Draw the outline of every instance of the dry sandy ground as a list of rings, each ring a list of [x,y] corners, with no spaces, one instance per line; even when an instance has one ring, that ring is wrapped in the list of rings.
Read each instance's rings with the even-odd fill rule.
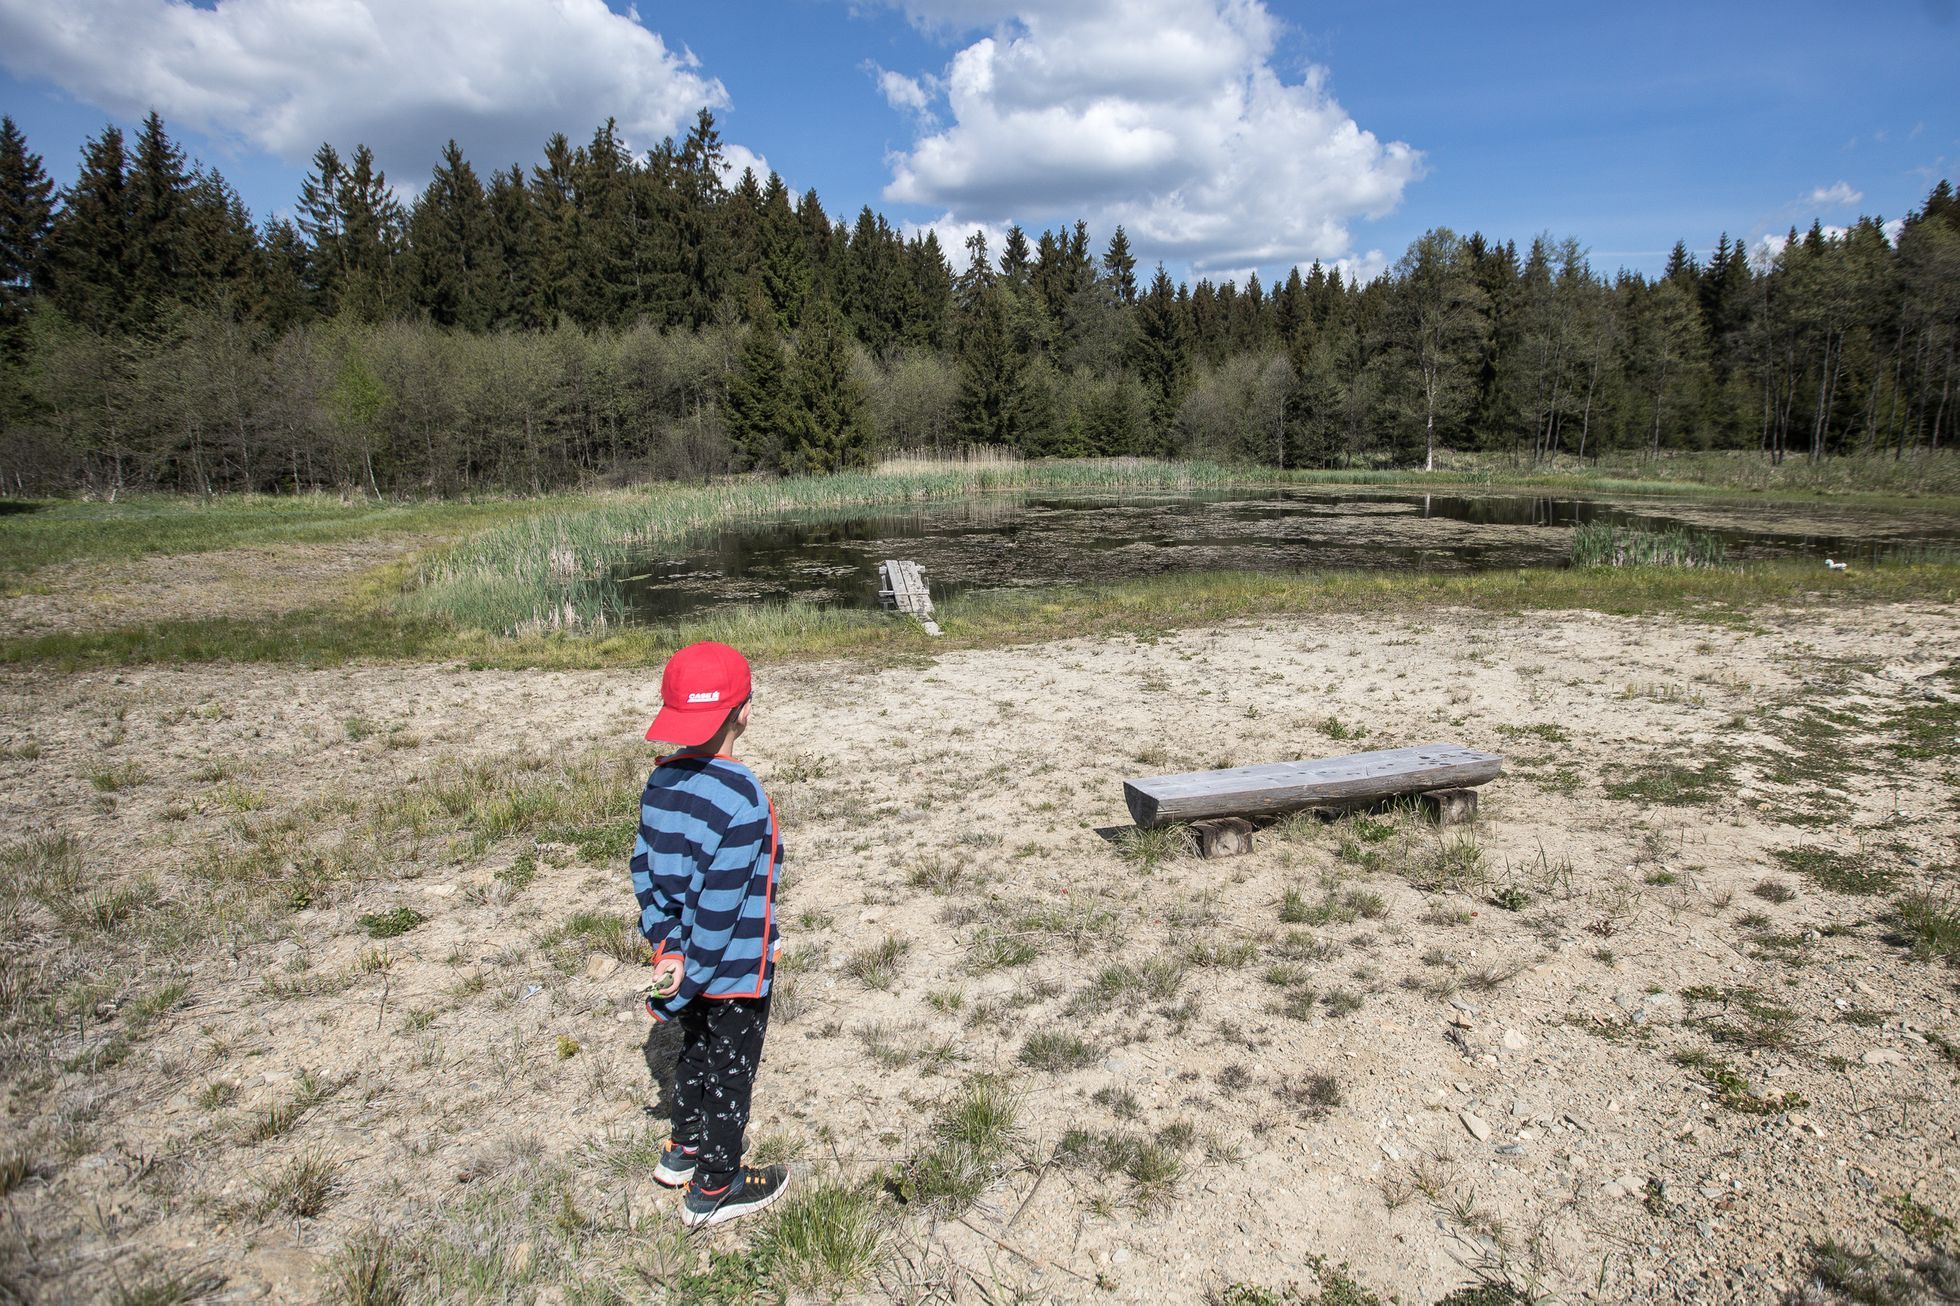
[[[1946,760],[1893,761],[1892,714],[1954,697],[1949,609],[1786,612],[1728,625],[1573,614],[1346,617],[948,655],[913,665],[807,665],[761,671],[747,755],[781,801],[791,855],[784,914],[796,986],[769,1035],[750,1139],[817,1178],[870,1176],[927,1148],[934,1115],[969,1074],[1005,1074],[1020,1094],[1016,1137],[999,1177],[961,1222],[888,1203],[893,1258],[859,1292],[872,1299],[1195,1301],[1229,1283],[1304,1283],[1314,1253],[1413,1303],[1498,1272],[1569,1299],[1767,1301],[1803,1281],[1807,1243],[1828,1238],[1913,1260],[1927,1252],[1901,1212],[1960,1213],[1954,969],[1889,943],[1884,914],[1898,891],[1951,892],[1959,821]],[[68,946],[56,983],[104,980],[112,992],[41,1044],[16,1029],[0,1099],[28,1170],[8,1197],[6,1282],[34,1299],[86,1300],[180,1273],[224,1298],[318,1299],[342,1244],[375,1226],[477,1266],[422,1291],[494,1299],[661,1298],[642,1251],[677,1216],[631,1149],[663,1126],[648,1068],[665,1050],[632,1009],[636,974],[551,932],[575,912],[629,913],[625,866],[548,842],[527,888],[508,883],[531,838],[459,842],[436,825],[376,844],[371,878],[297,909],[248,914],[178,960],[185,990],[108,1069],[88,1063],[155,977],[94,976],[23,884],[5,921],[15,994],[32,986],[31,958]],[[616,769],[620,814],[631,812],[654,673],[503,673],[412,667],[330,671],[204,668],[0,679],[0,800],[12,838],[78,836],[92,884],[133,882],[166,902],[211,879],[208,860],[306,810],[295,853],[359,836],[368,807],[479,761],[540,772],[594,753]],[[1135,865],[1101,832],[1124,825],[1123,777],[1439,740],[1497,749],[1513,759],[1471,829],[1438,833],[1407,817],[1266,833],[1250,856]],[[1069,1129],[1172,1141],[1183,1174],[1163,1192],[1053,1158]],[[1701,801],[1669,806],[1604,790],[1665,759],[1732,769]],[[1774,855],[1817,848],[1899,881],[1880,897],[1828,891]],[[301,1219],[256,1201],[297,1158],[333,1174],[317,1214]],[[1176,979],[1088,1000],[1107,966],[1182,959]],[[1038,1070],[1021,1059],[1032,1034],[1079,1034],[1091,1049],[1076,1069]],[[975,936],[990,929],[1029,940],[1027,963],[985,970]],[[379,946],[355,922],[399,905],[428,920]],[[890,937],[904,945],[888,989],[854,961]],[[1703,1053],[1748,1081],[1726,1097],[1679,1053]],[[1340,1102],[1319,1108],[1302,1095],[1310,1074],[1332,1076]],[[252,1122],[295,1100],[303,1105],[256,1143]],[[1826,739],[1797,727],[1831,711]],[[743,1247],[740,1223],[712,1246]]]

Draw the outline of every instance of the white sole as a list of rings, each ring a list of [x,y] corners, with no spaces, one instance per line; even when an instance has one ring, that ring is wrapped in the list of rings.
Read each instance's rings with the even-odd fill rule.
[[[703,1228],[754,1213],[765,1209],[781,1197],[788,1185],[786,1181],[761,1201],[732,1207],[722,1206],[704,1215],[697,1216],[690,1212],[683,1211],[684,1225],[689,1228]]]
[[[655,1182],[664,1187],[672,1189],[684,1188],[692,1179],[694,1171],[690,1170],[684,1173],[669,1177],[657,1171],[654,1176]]]

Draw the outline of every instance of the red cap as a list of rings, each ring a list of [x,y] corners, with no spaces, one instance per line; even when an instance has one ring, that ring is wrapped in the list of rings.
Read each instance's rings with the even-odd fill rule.
[[[705,743],[715,735],[729,714],[751,695],[750,664],[736,648],[706,640],[678,650],[666,663],[662,679],[662,707],[651,723],[645,738],[691,747]]]

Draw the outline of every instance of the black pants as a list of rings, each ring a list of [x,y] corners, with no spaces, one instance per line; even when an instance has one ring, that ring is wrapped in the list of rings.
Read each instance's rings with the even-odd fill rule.
[[[754,999],[694,999],[678,1017],[685,1039],[676,1069],[672,1137],[683,1146],[697,1149],[695,1183],[705,1190],[717,1190],[732,1181],[740,1164],[752,1090],[764,1041],[770,998]]]

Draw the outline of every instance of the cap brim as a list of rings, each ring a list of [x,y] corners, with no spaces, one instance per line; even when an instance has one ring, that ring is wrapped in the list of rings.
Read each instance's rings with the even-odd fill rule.
[[[714,709],[686,711],[665,705],[652,721],[645,735],[646,740],[669,742],[685,747],[692,747],[705,743],[714,736],[727,714],[727,707],[717,704]]]

